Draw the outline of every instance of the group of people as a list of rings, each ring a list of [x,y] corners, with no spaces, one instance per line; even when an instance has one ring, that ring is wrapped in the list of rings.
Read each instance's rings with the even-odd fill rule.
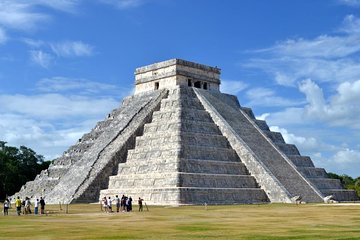
[[[123,212],[131,212],[132,210],[132,200],[131,196],[128,197],[124,195],[120,198],[119,197],[117,194],[114,199],[114,200],[109,197],[103,197],[100,203],[102,211],[109,212],[113,212],[112,206],[114,201],[114,204],[116,208],[116,212],[120,212],[120,210]],[[139,211],[143,211],[143,199],[142,199],[139,197],[138,203],[139,207]]]
[[[19,216],[22,214],[32,214],[31,207],[32,205],[30,201],[30,198],[27,197],[23,200],[21,200],[19,196],[18,196],[15,201],[16,212]],[[40,207],[40,214],[44,214],[45,206],[45,201],[41,196],[39,201],[39,199],[36,199],[34,202],[34,213],[35,215],[39,214],[39,205]],[[10,200],[9,199],[5,199],[4,204],[4,215],[8,215],[9,213],[9,209],[11,206]]]

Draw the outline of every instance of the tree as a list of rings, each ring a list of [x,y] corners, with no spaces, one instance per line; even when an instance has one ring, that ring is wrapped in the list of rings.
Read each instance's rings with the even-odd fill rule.
[[[31,149],[21,145],[19,149],[15,147],[6,146],[6,142],[0,140],[0,199],[4,199],[7,195],[11,195],[20,189],[22,185],[29,181],[34,179],[36,175],[49,166],[50,162],[48,161],[44,161],[44,157],[40,155],[36,154],[36,152]]]

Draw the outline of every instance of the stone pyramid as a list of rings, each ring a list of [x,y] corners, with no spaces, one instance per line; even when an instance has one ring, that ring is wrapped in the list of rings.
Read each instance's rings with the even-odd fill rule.
[[[257,120],[251,110],[241,106],[235,96],[224,94],[219,91],[220,79],[220,69],[178,59],[173,59],[136,69],[136,87],[135,94],[125,99],[120,107],[111,112],[104,121],[99,122],[91,132],[85,135],[61,157],[55,160],[48,169],[40,173],[35,180],[25,184],[17,195],[24,196],[45,196],[48,203],[93,202],[104,196],[127,195],[144,198],[148,204],[170,205],[185,204],[224,204],[282,202],[290,203],[299,195],[305,202],[322,202],[325,197],[331,195],[338,201],[358,201],[355,191],[343,189],[339,180],[329,179],[324,168],[315,168],[310,157],[301,156],[295,145],[285,143],[280,133],[270,131],[265,121]]]

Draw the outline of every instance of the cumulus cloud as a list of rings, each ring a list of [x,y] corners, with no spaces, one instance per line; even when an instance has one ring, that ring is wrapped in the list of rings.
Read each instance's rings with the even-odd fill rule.
[[[261,88],[256,88],[250,89],[246,92],[246,96],[250,101],[247,105],[254,106],[294,106],[298,105],[302,103],[302,101],[289,99],[284,98],[276,95],[276,93],[271,89],[267,88],[263,88],[259,87]]]
[[[52,55],[48,53],[44,52],[40,50],[33,50],[31,51],[30,52],[30,58],[32,62],[39,65],[44,68],[48,68],[50,65],[53,59]]]
[[[221,83],[220,88],[221,92],[235,95],[240,92],[247,88],[247,84],[241,81],[227,80],[221,80]]]
[[[44,119],[37,119],[32,116],[26,116],[22,114],[8,113],[0,113],[0,135],[1,139],[7,141],[11,145],[17,146],[24,145],[30,147],[40,154],[44,155],[47,160],[51,160],[57,157],[85,133],[95,125],[96,121],[101,120],[102,116],[99,119],[91,118],[84,120],[80,120],[76,123],[72,122],[61,122],[61,124],[48,121]]]
[[[360,54],[360,19],[353,15],[349,15],[344,18],[343,24],[339,27],[337,32],[330,35],[322,35],[312,39],[308,39],[298,38],[281,41],[271,47],[255,51],[256,55],[261,57],[252,58],[249,62],[242,65],[245,67],[255,68],[260,69],[272,76],[279,85],[288,86],[296,86],[296,83],[306,78],[310,78],[315,81],[340,83],[346,81],[354,81],[360,79],[360,63],[359,58],[353,56]]]
[[[360,110],[359,106],[360,98],[360,80],[353,82],[345,82],[340,84],[336,90],[336,94],[333,95],[326,101],[324,97],[322,89],[314,82],[308,79],[302,82],[299,86],[300,91],[305,94],[308,103],[303,109],[305,118],[312,119],[328,123],[330,125],[356,128],[360,128]]]
[[[93,48],[91,45],[84,43],[80,41],[63,41],[65,42],[54,43],[50,44],[52,50],[57,56],[64,57],[71,57],[76,56],[74,57],[83,56],[91,56],[93,53]]]

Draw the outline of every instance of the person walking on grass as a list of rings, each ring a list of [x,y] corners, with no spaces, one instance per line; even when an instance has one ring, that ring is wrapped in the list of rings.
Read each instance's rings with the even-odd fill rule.
[[[3,208],[4,206],[3,212],[4,210],[4,216],[7,216],[8,215],[8,211],[10,204],[9,200],[7,199],[5,199],[3,205],[4,205]]]
[[[103,205],[102,205],[105,212],[108,212],[108,205],[106,197],[103,197],[102,202]]]
[[[142,213],[143,209],[143,198],[142,200],[139,196],[138,202],[139,208],[139,213],[141,211]]]
[[[20,216],[21,212],[22,201],[21,200],[19,196],[18,196],[15,202],[16,212],[17,210],[17,215]]]
[[[45,202],[43,198],[44,197],[40,197],[40,203],[39,201],[40,205],[40,214],[43,214],[41,215],[45,214],[45,210],[44,212],[45,206]]]
[[[109,211],[111,214],[112,210],[112,201],[111,197],[108,197],[108,201],[107,205],[108,204]]]

